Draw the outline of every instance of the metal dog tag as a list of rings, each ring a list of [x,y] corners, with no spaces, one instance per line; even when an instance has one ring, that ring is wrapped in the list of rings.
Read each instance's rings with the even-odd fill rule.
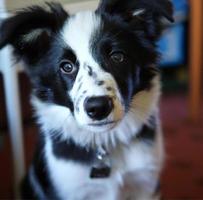
[[[97,151],[93,165],[91,169],[90,176],[90,178],[106,178],[110,176],[111,170],[111,165],[109,156],[107,152],[102,148]]]

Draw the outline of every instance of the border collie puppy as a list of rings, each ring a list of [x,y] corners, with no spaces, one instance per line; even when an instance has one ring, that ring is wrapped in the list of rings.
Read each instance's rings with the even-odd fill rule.
[[[40,129],[39,141],[33,162],[23,183],[22,198],[27,199],[93,200],[145,200],[158,198],[157,188],[159,184],[159,177],[163,162],[163,148],[158,106],[160,94],[160,85],[159,74],[156,66],[159,56],[156,50],[156,44],[161,32],[163,18],[173,22],[173,11],[171,2],[167,0],[101,0],[99,6],[96,11],[81,12],[70,16],[59,4],[49,3],[44,7],[36,6],[30,7],[19,12],[2,22],[0,26],[0,49],[9,43],[13,47],[16,58],[24,63],[28,75],[31,81],[33,88],[31,100]]]

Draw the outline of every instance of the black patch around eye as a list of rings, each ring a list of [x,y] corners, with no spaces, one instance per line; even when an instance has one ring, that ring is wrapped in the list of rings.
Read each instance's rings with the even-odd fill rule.
[[[104,15],[100,15],[102,22],[102,27],[93,34],[90,46],[92,55],[93,57],[103,70],[112,75],[116,82],[119,90],[124,100],[126,110],[128,110],[129,105],[135,94],[142,90],[147,90],[151,88],[151,82],[153,78],[156,74],[155,70],[151,69],[150,66],[155,66],[157,63],[159,55],[156,50],[154,42],[155,41],[148,39],[144,31],[140,30],[139,26],[137,30],[135,26],[132,30],[132,28],[121,20],[120,18],[114,17],[109,18],[109,17]],[[113,59],[117,62],[113,62],[110,56],[112,52],[120,53],[119,52],[124,53],[124,56],[119,54],[115,56],[113,54]],[[137,73],[138,68],[140,69],[140,73]],[[111,91],[109,88],[107,90]],[[98,76],[99,79],[99,73]]]
[[[61,47],[61,50],[58,51],[62,51],[60,56],[58,58],[57,56],[57,61],[55,64],[54,68],[57,68],[56,71],[61,74],[61,78],[66,86],[69,91],[72,87],[77,75],[79,68],[79,62],[77,59],[75,52],[68,46],[66,47]],[[57,50],[56,48],[54,52],[53,50],[53,54],[55,52],[56,54]]]
[[[64,58],[62,59],[67,59],[71,61],[72,63],[77,64],[78,64],[76,55],[74,53],[71,49],[65,49],[62,57]]]

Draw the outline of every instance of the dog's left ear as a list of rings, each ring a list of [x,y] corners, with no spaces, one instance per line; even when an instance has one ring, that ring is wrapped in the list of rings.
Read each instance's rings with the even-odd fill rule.
[[[100,13],[101,14],[107,14],[112,16],[116,15],[121,17],[127,22],[133,25],[140,24],[142,23],[148,33],[151,37],[155,37],[156,39],[159,35],[160,33],[160,23],[162,18],[165,18],[171,22],[173,22],[174,21],[173,16],[173,6],[170,0],[101,0],[98,8],[96,12]]]
[[[68,17],[68,13],[62,8],[60,4],[54,3],[46,3],[45,7],[36,6],[32,6],[19,11],[12,16],[6,19],[0,23],[0,49],[7,45],[11,45],[13,47],[14,51],[16,57],[22,59],[28,63],[28,64],[33,63],[46,53],[45,51],[48,49],[54,35],[58,33],[64,22]]]

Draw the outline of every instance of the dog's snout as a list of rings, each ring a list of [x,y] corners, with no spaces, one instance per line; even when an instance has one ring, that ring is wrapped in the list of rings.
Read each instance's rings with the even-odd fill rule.
[[[102,96],[98,97],[94,97],[88,98],[85,100],[84,107],[86,111],[88,116],[93,119],[96,120],[101,120],[106,118],[111,112],[113,108],[113,102],[111,98],[107,96]]]

